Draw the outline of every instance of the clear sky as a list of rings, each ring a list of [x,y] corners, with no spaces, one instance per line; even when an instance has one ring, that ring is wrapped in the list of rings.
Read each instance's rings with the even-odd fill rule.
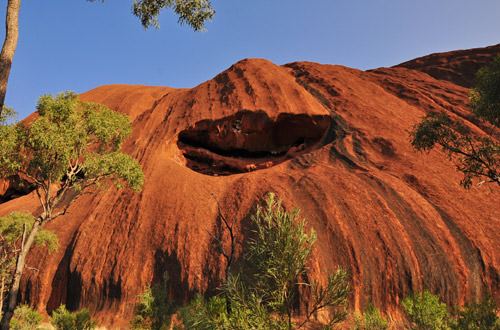
[[[339,64],[364,70],[384,66],[390,66],[434,52],[481,47],[500,43],[500,1],[496,0],[300,0],[216,0],[212,2],[216,12],[213,22],[207,24],[207,32],[195,33],[187,26],[179,26],[175,15],[166,10],[160,17],[161,30],[144,30],[136,17],[131,14],[132,0],[106,0],[103,4],[77,0],[22,0],[20,18],[20,37],[8,86],[6,104],[17,109],[20,120],[34,111],[38,97],[47,93],[53,94],[66,90],[84,92],[100,85],[118,83],[184,87],[192,87],[211,78],[241,59],[251,57],[266,58],[278,64],[304,60],[330,64]],[[4,20],[7,0],[1,0],[0,16]],[[4,27],[2,22],[0,31],[3,43]]]

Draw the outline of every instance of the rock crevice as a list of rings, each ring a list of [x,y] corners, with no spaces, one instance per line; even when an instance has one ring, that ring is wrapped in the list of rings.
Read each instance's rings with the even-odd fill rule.
[[[247,172],[270,167],[313,150],[326,143],[323,139],[331,127],[331,118],[327,116],[318,116],[286,114],[280,114],[276,119],[270,118],[265,111],[256,111],[242,110],[231,116],[216,120],[203,120],[179,133],[177,145],[186,159],[186,166],[195,171],[209,175],[227,175]]]

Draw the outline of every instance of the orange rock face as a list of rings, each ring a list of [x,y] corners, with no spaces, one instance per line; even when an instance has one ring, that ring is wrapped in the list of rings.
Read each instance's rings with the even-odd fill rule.
[[[487,47],[433,54],[415,59],[395,66],[418,70],[427,73],[437,79],[447,80],[453,82],[458,85],[469,88],[474,86],[476,72],[482,67],[490,64],[492,58],[500,54],[500,44]]]
[[[453,305],[476,299],[488,291],[500,299],[500,188],[491,185],[473,186],[469,192],[458,186],[461,176],[440,150],[425,154],[413,152],[407,132],[429,111],[443,111],[463,119],[480,131],[481,127],[469,120],[468,90],[454,83],[459,72],[445,61],[438,65],[423,58],[413,70],[405,67],[383,68],[366,72],[339,66],[302,62],[279,66],[265,60],[249,59],[241,61],[214,78],[191,89],[116,85],[100,87],[81,95],[82,99],[101,103],[132,117],[134,131],[123,148],[142,163],[146,179],[142,193],[108,190],[80,198],[67,213],[48,225],[59,237],[60,249],[49,256],[40,248],[31,255],[28,265],[39,270],[27,270],[23,280],[23,298],[48,313],[62,303],[73,309],[88,307],[104,325],[127,327],[137,296],[150,282],[156,283],[167,270],[170,276],[170,295],[181,304],[197,292],[213,291],[224,275],[224,260],[208,233],[220,233],[222,229],[214,194],[220,201],[223,214],[236,219],[237,255],[241,254],[250,230],[249,215],[254,212],[257,201],[271,190],[281,197],[286,208],[296,206],[318,234],[307,277],[322,280],[339,265],[349,270],[352,288],[351,307],[360,310],[370,300],[386,312],[398,316],[398,302],[410,292],[426,287]],[[1,216],[15,209],[39,210],[34,195],[28,194],[0,203]],[[477,59],[473,51],[451,53],[464,66]],[[456,73],[436,79],[426,73],[430,66]]]

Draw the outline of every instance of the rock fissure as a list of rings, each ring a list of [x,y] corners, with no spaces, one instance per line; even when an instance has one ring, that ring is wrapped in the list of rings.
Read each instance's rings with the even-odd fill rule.
[[[22,196],[26,195],[30,193],[34,190],[34,186],[28,182],[17,176],[12,176],[5,181],[0,181],[0,204]]]
[[[242,110],[231,116],[216,120],[203,120],[198,122],[193,126],[179,133],[177,145],[183,154],[186,161],[186,166],[197,172],[209,175],[227,175],[247,172],[270,167],[316,149],[325,143],[323,138],[329,130],[331,121],[330,116],[315,116],[288,114],[281,114],[275,119],[269,118],[265,111],[256,111]]]

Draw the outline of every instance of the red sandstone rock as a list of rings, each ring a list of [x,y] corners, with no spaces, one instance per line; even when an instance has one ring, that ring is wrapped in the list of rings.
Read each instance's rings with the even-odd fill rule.
[[[394,67],[403,67],[418,70],[427,73],[437,79],[450,81],[458,85],[469,88],[474,86],[476,72],[482,67],[490,64],[492,57],[500,56],[500,44],[487,47],[441,53],[437,53],[429,55],[399,64]]]
[[[214,78],[192,89],[116,85],[100,87],[81,95],[82,99],[102,103],[132,117],[134,131],[123,148],[143,164],[146,180],[142,193],[109,190],[80,198],[65,215],[46,226],[58,233],[60,249],[49,256],[40,249],[31,255],[27,265],[37,268],[38,272],[27,270],[23,280],[23,298],[48,313],[62,303],[73,309],[87,307],[99,318],[101,324],[127,327],[136,298],[150,282],[157,282],[166,270],[170,276],[170,295],[180,303],[185,301],[197,291],[214,290],[223,276],[224,262],[207,232],[217,233],[221,227],[214,195],[220,200],[224,215],[236,218],[237,252],[239,256],[249,231],[249,217],[258,201],[269,191],[277,192],[288,209],[296,205],[318,234],[308,277],[322,280],[339,265],[348,269],[353,289],[352,307],[359,310],[370,300],[387,312],[398,316],[397,303],[410,291],[428,288],[453,305],[476,299],[488,290],[499,300],[500,296],[500,211],[498,204],[500,189],[495,186],[473,186],[469,192],[459,186],[460,175],[442,152],[415,153],[409,143],[408,131],[429,111],[444,111],[462,118],[472,127],[481,131],[469,118],[468,90],[449,81],[435,79],[426,73],[401,67],[385,68],[365,72],[340,66],[300,62],[279,67],[266,60],[248,59],[239,62]],[[33,195],[27,195],[0,204],[1,216],[15,209],[40,210]],[[474,51],[466,51],[470,60],[475,62]],[[457,70],[443,62],[443,70]],[[462,52],[454,52],[454,58],[461,58]]]

